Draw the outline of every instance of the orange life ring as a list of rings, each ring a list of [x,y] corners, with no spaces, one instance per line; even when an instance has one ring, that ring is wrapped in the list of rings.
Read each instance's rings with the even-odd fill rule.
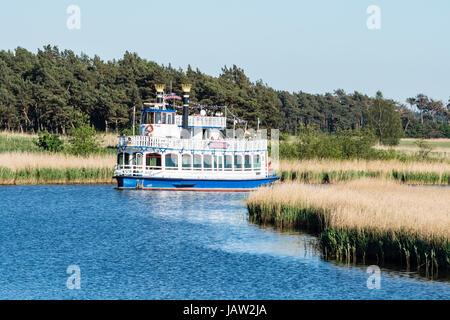
[[[148,135],[152,132],[153,132],[154,129],[152,124],[151,124],[147,125],[147,126],[145,130],[146,131],[146,135]]]

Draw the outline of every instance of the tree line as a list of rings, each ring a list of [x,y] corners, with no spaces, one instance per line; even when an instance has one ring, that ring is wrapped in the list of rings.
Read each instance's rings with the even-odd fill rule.
[[[140,57],[135,53],[126,52],[120,60],[105,61],[97,56],[77,55],[71,50],[61,50],[57,47],[48,45],[34,53],[19,47],[13,51],[0,51],[0,129],[27,132],[45,131],[64,134],[75,128],[75,115],[81,112],[89,117],[90,124],[98,131],[113,131],[118,133],[131,127],[133,106],[139,108],[147,101],[152,101],[155,97],[154,83],[164,83],[180,94],[182,83],[192,83],[191,102],[207,105],[226,105],[237,116],[249,121],[249,125],[255,127],[259,117],[263,128],[280,128],[283,133],[296,134],[305,126],[332,133],[342,130],[356,130],[367,127],[372,128],[381,142],[383,135],[422,137],[450,137],[449,121],[450,115],[450,106],[421,94],[407,100],[405,104],[383,98],[380,92],[373,97],[357,92],[347,93],[339,89],[332,93],[320,94],[280,91],[271,88],[261,80],[253,82],[247,77],[242,69],[235,66],[223,68],[220,76],[214,77],[188,67],[184,70],[158,64]]]

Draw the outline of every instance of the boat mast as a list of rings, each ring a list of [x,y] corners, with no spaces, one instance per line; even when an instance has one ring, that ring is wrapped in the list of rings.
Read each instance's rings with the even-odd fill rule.
[[[182,84],[183,96],[183,108],[182,125],[182,129],[187,130],[188,130],[189,107],[189,101],[191,86],[191,84]]]
[[[155,84],[155,88],[157,92],[156,106],[161,107],[161,109],[165,109],[164,102],[164,92],[165,84]]]

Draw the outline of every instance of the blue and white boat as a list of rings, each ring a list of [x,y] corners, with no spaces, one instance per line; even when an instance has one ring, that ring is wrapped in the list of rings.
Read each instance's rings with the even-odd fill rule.
[[[188,191],[249,191],[264,185],[268,185],[280,178],[271,173],[266,137],[261,134],[261,130],[254,131],[250,134],[241,130],[241,136],[237,138],[235,129],[226,129],[227,117],[221,111],[210,112],[215,107],[189,107],[190,85],[183,85],[183,98],[172,95],[164,95],[164,85],[156,85],[157,97],[156,103],[146,104],[141,113],[141,119],[139,127],[139,135],[127,136],[120,136],[118,142],[118,151],[114,177],[117,181],[119,189],[179,190]],[[177,114],[176,106],[168,104],[169,99],[178,99],[183,101],[182,114]]]

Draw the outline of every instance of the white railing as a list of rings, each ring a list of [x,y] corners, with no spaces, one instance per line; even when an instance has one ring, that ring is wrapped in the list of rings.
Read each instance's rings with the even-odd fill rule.
[[[118,148],[131,147],[144,147],[161,148],[193,150],[220,150],[233,152],[236,151],[248,151],[267,150],[267,140],[263,139],[250,140],[240,139],[209,140],[180,139],[174,138],[167,138],[144,136],[120,136],[118,139]],[[222,144],[224,148],[218,148],[218,144]],[[210,148],[210,143],[215,146]]]
[[[191,127],[210,127],[225,128],[226,126],[226,118],[224,117],[219,117],[199,116],[189,116],[188,121],[188,126]],[[180,127],[182,124],[182,115],[176,115],[175,118],[175,124],[179,125]]]
[[[137,175],[142,175],[144,172],[144,170],[142,166],[126,165],[116,165],[114,169],[115,169],[115,175],[128,175],[132,176]]]

